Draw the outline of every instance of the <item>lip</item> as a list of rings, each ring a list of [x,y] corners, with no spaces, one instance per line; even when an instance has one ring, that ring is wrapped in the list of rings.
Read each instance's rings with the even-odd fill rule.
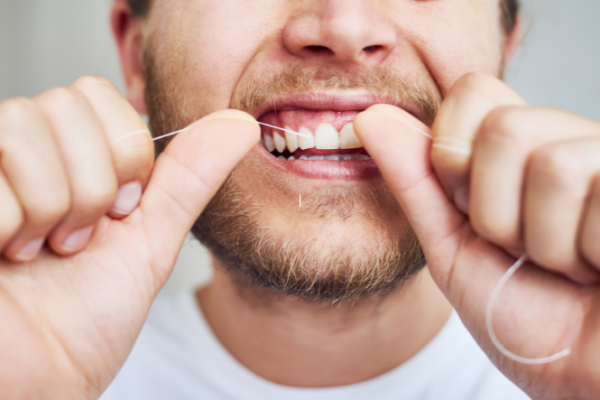
[[[424,117],[419,108],[409,104],[367,93],[350,93],[346,92],[342,94],[322,93],[314,93],[276,98],[267,103],[263,104],[249,112],[253,117],[259,120],[268,113],[275,111],[301,110],[314,111],[361,112],[376,104],[388,104],[396,106],[406,111],[422,121]],[[259,144],[256,149],[260,156],[265,158],[265,162],[277,169],[306,179],[337,181],[362,181],[374,179],[381,176],[378,168],[373,160],[331,161],[304,160],[284,161],[275,157]]]
[[[297,109],[301,109],[317,111],[321,110],[346,111],[356,111],[360,112],[365,110],[371,106],[378,104],[386,104],[393,105],[402,109],[411,114],[421,121],[424,121],[424,117],[423,112],[413,105],[386,97],[381,97],[367,93],[356,93],[350,94],[346,93],[340,95],[328,93],[311,93],[308,94],[276,98],[267,103],[263,104],[249,112],[254,118],[259,119],[268,112],[276,110],[281,111]]]
[[[303,178],[318,180],[351,181],[361,181],[370,180],[381,176],[378,167],[372,159],[368,160],[352,161],[318,161],[304,160],[284,161],[275,157],[270,153],[259,143],[255,149],[260,156],[263,157],[268,164],[279,170],[296,175]]]

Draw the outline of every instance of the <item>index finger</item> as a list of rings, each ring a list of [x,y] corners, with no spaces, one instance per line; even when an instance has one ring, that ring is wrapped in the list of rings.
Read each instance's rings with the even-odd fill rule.
[[[469,183],[471,159],[471,147],[477,133],[483,121],[494,109],[504,106],[515,106],[526,105],[525,101],[515,92],[494,76],[476,73],[463,76],[455,83],[439,109],[432,131],[433,141],[432,162],[437,175],[449,198],[453,200],[458,209],[466,213],[468,212]]]
[[[138,182],[145,187],[152,168],[154,157],[154,146],[148,128],[134,108],[130,104],[109,81],[99,77],[84,77],[74,82],[71,87],[81,92],[87,97],[100,120],[106,134],[112,155],[119,186],[120,187],[133,182]],[[139,132],[144,134],[130,135],[135,132]]]

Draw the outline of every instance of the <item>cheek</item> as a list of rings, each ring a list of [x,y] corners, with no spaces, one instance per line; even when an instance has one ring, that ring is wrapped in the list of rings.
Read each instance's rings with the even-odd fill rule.
[[[161,60],[167,60],[169,75],[180,83],[179,89],[190,104],[206,104],[199,116],[228,107],[233,92],[243,73],[266,39],[276,34],[278,27],[266,21],[276,18],[275,11],[269,7],[270,2],[258,0],[249,2],[245,0],[199,0],[201,1],[172,2],[153,13],[155,22],[153,33],[157,38],[158,49]]]
[[[445,96],[454,82],[463,75],[472,72],[483,72],[495,75],[499,75],[501,68],[501,52],[500,19],[496,0],[467,0],[443,1],[421,3],[422,7],[414,11],[412,21],[407,21],[404,29],[418,52],[423,63],[436,82],[443,96]]]

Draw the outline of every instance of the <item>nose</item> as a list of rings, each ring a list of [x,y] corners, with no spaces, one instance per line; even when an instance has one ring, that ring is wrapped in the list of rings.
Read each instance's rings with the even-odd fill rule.
[[[310,2],[316,6],[302,8],[307,13],[296,17],[288,22],[284,29],[283,36],[284,44],[288,51],[298,57],[308,60],[320,59],[324,61],[365,65],[377,65],[387,58],[397,42],[397,33],[395,27],[383,14],[382,10],[377,10],[372,3],[379,3],[373,0],[318,0]]]

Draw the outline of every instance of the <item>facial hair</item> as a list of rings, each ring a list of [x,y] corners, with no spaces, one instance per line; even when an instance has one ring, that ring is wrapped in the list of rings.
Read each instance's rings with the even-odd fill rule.
[[[425,258],[417,239],[398,204],[384,182],[354,188],[330,186],[317,189],[304,201],[301,210],[276,204],[245,190],[241,175],[250,168],[258,168],[245,158],[235,169],[222,187],[210,202],[192,228],[192,232],[234,277],[235,282],[279,294],[298,297],[307,301],[339,302],[376,294],[384,295],[397,289],[425,266]],[[308,94],[325,89],[363,89],[379,97],[409,103],[423,111],[427,124],[433,121],[438,105],[433,96],[414,82],[407,82],[390,68],[376,68],[350,73],[328,68],[307,68],[295,65],[260,79],[247,80],[236,88],[230,107],[246,111],[273,99],[296,94]],[[149,45],[145,53],[146,100],[152,133],[156,136],[178,129],[191,123],[182,112],[182,103],[186,97],[185,87],[172,69],[161,68]],[[356,230],[362,240],[342,246],[325,247],[315,232],[306,233],[304,227],[316,224],[338,224]],[[271,226],[268,217],[274,206],[286,215],[289,229],[282,231]],[[272,184],[282,193],[292,188],[290,182],[279,182]],[[360,226],[355,225],[358,217],[361,222]],[[157,151],[164,149],[165,143]]]

